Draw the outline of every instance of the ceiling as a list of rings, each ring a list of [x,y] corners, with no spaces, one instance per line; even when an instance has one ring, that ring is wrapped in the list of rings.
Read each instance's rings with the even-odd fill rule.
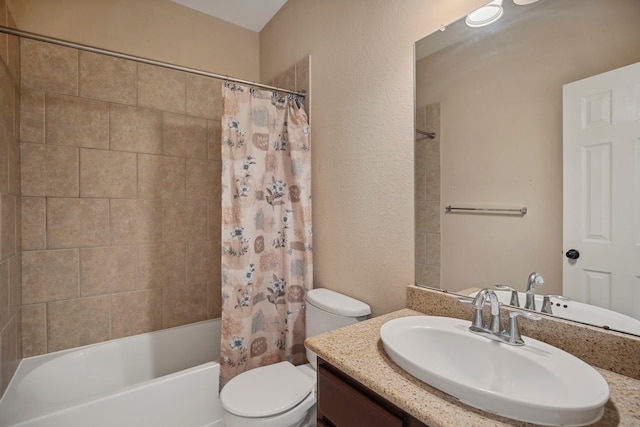
[[[285,4],[287,0],[171,0],[171,1],[243,27],[259,33],[262,29],[281,8]]]

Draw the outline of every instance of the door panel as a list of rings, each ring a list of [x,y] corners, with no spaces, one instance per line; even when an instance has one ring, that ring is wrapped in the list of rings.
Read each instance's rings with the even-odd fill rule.
[[[577,300],[617,311],[640,319],[640,63],[638,63],[563,86],[563,149],[564,163],[563,179],[564,201],[563,210],[564,250],[577,249],[581,256],[573,261],[565,257],[563,267],[563,294]]]

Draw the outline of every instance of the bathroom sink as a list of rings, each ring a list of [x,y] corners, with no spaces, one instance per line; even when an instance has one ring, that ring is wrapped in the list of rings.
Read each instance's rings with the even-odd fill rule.
[[[458,319],[432,316],[408,316],[388,321],[379,329],[385,352],[396,364],[413,376],[473,407],[517,420],[545,425],[585,425],[597,421],[602,415],[609,396],[609,386],[602,376],[589,365],[572,355],[550,345],[524,336],[525,345],[518,347],[490,340],[469,331],[470,322]]]

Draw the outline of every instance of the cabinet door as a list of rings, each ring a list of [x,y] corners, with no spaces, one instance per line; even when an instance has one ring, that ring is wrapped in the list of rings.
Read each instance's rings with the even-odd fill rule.
[[[318,374],[318,425],[330,424],[337,427],[403,427],[403,421],[401,417],[393,413],[356,389],[328,370],[320,363]]]

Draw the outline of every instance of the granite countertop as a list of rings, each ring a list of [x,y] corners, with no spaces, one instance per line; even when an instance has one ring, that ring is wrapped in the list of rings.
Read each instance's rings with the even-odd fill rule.
[[[329,363],[400,408],[431,427],[471,425],[476,426],[531,426],[532,424],[501,417],[466,405],[449,395],[429,386],[411,376],[389,359],[383,349],[379,334],[380,327],[389,320],[400,317],[425,314],[409,309],[403,309],[356,324],[306,339],[305,345]],[[640,381],[606,370],[595,368],[608,382],[610,389],[610,398],[606,405],[603,418],[591,426],[640,426]]]

